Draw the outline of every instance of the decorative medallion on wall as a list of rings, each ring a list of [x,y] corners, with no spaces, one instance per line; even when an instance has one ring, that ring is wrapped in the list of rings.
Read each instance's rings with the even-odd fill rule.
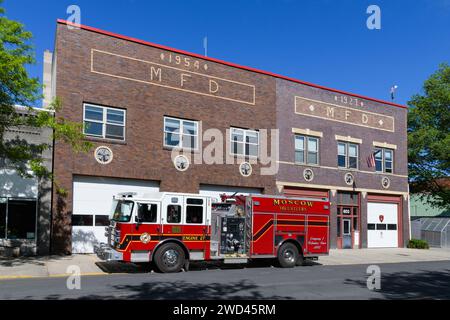
[[[308,168],[303,171],[303,176],[305,180],[309,182],[313,180],[314,178],[314,173],[312,169],[311,169]]]
[[[350,173],[346,173],[344,177],[344,180],[347,185],[353,185],[354,183],[354,176]]]
[[[179,155],[175,157],[174,161],[174,165],[177,170],[182,172],[187,170],[189,168],[190,162],[189,164],[189,160],[186,156],[182,155]]]
[[[249,177],[252,173],[252,168],[251,164],[247,162],[244,162],[240,164],[239,169],[240,174],[245,177]]]
[[[112,150],[108,147],[104,146],[100,146],[96,148],[94,152],[94,156],[97,162],[101,164],[109,164],[113,159],[113,154]]]
[[[387,177],[383,177],[381,181],[382,186],[384,189],[388,189],[390,186],[390,179]]]

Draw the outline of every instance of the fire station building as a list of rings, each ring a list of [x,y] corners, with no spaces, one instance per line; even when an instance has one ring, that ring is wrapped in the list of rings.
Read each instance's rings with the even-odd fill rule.
[[[57,184],[65,190],[53,193],[53,211],[52,248],[53,252],[92,253],[95,244],[103,241],[113,195],[122,192],[137,192],[142,194],[163,191],[207,194],[216,197],[223,193],[258,194],[282,194],[295,196],[331,198],[332,204],[332,221],[329,234],[332,247],[344,248],[404,246],[409,237],[406,131],[406,109],[402,106],[314,85],[253,69],[111,33],[86,26],[76,28],[58,20],[55,45],[48,80],[49,92],[62,100],[63,108],[58,114],[70,120],[84,123],[84,135],[95,145],[91,153],[76,153],[64,142],[56,142],[54,150],[54,173]],[[261,174],[263,169],[275,165],[278,169],[272,174]],[[174,149],[182,148],[182,154],[174,157]],[[204,154],[211,154],[214,161],[205,158]],[[214,141],[216,147],[212,153],[209,149]],[[266,155],[271,155],[272,162],[268,164]]]

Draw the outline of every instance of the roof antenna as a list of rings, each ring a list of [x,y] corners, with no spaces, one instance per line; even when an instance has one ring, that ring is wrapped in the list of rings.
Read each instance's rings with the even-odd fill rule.
[[[390,90],[391,98],[392,101],[394,101],[395,97],[395,93],[398,88],[398,86],[397,85],[393,85]]]
[[[207,52],[208,40],[206,35],[203,40],[204,54],[205,57],[207,57]]]

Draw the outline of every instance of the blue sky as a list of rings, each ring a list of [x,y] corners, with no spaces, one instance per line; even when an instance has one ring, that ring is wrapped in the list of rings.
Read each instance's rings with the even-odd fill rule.
[[[387,1],[373,0],[281,0],[277,1],[251,0],[242,1],[224,0],[197,1],[107,0],[3,0],[9,19],[21,21],[34,35],[33,43],[36,49],[37,65],[29,67],[30,75],[42,78],[42,56],[45,49],[53,50],[56,19],[69,17],[65,10],[70,4],[80,5],[82,24],[196,53],[203,54],[203,36],[208,35],[208,55],[212,57],[359,94],[386,100],[390,100],[389,89],[395,82],[399,87],[395,103],[405,104],[413,94],[420,92],[424,80],[443,62],[450,63],[450,0],[391,0]],[[371,3],[381,7],[381,30],[369,30],[366,26],[367,15],[366,10]]]

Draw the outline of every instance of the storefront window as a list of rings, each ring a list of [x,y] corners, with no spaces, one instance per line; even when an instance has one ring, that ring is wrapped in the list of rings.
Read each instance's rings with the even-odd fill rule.
[[[37,209],[35,200],[13,200],[9,199],[7,209],[7,239],[25,239],[34,240],[36,237],[36,209]]]
[[[6,199],[4,198],[0,198],[0,239],[6,237],[6,210],[7,206]]]

